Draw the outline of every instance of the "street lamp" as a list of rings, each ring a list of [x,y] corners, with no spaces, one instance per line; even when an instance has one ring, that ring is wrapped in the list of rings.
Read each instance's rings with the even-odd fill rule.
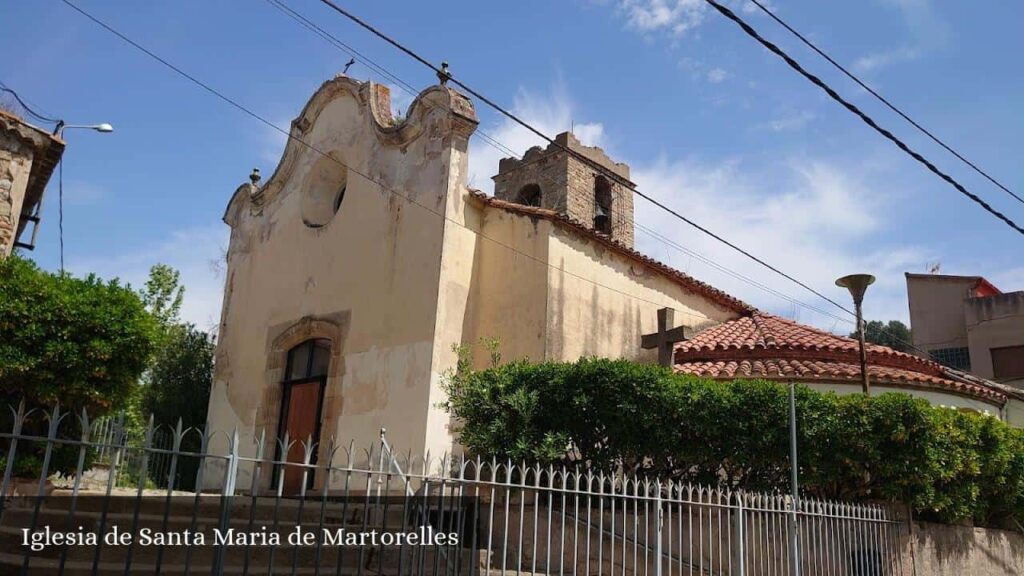
[[[112,132],[114,129],[112,125],[108,123],[104,123],[92,125],[66,125],[63,121],[59,121],[53,133],[54,136],[61,137],[65,129],[89,129],[97,131],[97,132],[106,133]]]
[[[857,329],[859,337],[862,388],[865,395],[869,395],[869,384],[867,368],[867,360],[865,338],[865,329],[862,312],[862,304],[864,295],[868,286],[875,282],[875,277],[868,274],[854,274],[839,278],[835,282],[837,286],[844,287],[848,289],[853,299],[855,306]]]

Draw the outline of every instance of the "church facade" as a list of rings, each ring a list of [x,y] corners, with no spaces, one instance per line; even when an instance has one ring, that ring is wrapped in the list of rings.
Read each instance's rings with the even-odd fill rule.
[[[472,101],[444,84],[419,93],[404,118],[393,118],[387,87],[339,76],[321,85],[294,122],[280,165],[264,183],[256,173],[233,194],[223,219],[231,228],[224,297],[209,415],[212,428],[316,442],[313,460],[326,458],[328,439],[367,447],[385,427],[391,444],[403,452],[436,455],[455,448],[450,418],[443,408],[443,377],[457,365],[455,346],[497,338],[504,357],[571,361],[587,355],[655,361],[658,357],[671,362],[672,339],[651,338],[674,328],[689,336],[754,317],[758,311],[741,301],[633,250],[633,200],[628,168],[565,133],[545,149],[533,148],[520,160],[502,160],[492,198],[467,186],[468,142],[478,123]],[[301,462],[304,449],[297,443],[276,456]],[[298,474],[284,473],[285,491],[298,490]],[[477,347],[475,362],[486,365],[487,352]],[[969,396],[951,390],[950,404]],[[605,168],[599,171],[576,156],[583,156]],[[322,488],[322,478],[313,477],[309,487]],[[240,449],[250,457],[254,448],[247,442]],[[270,470],[259,481],[270,484]]]
[[[439,454],[454,447],[449,418],[443,407],[442,378],[457,364],[454,346],[496,337],[506,358],[574,360],[583,355],[653,359],[656,352],[640,348],[641,335],[657,330],[659,308],[673,308],[678,323],[695,328],[737,318],[753,310],[749,305],[632,250],[632,198],[625,193],[629,169],[564,133],[557,141],[607,165],[618,177],[611,180],[555,147],[531,150],[521,164],[505,160],[496,179],[499,197],[490,198],[467,187],[467,144],[478,123],[471,101],[446,86],[434,86],[419,94],[403,119],[392,118],[387,87],[340,76],[321,85],[292,125],[291,135],[278,168],[264,183],[255,176],[235,191],[223,218],[231,228],[224,298],[209,419],[216,430],[264,431],[268,438],[312,439],[324,446],[331,437],[365,447],[386,427],[389,441],[404,452]],[[301,460],[301,447],[295,446],[287,457]],[[487,353],[478,350],[481,365]]]

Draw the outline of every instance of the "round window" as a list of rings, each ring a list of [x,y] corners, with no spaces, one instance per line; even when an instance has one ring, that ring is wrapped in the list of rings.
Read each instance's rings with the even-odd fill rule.
[[[305,180],[302,192],[302,201],[301,210],[304,223],[310,227],[317,228],[326,225],[340,209],[347,187],[347,169],[341,162],[332,156],[321,157],[312,167]]]

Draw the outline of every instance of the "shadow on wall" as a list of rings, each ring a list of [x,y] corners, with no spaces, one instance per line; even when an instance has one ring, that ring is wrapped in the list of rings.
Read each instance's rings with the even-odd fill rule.
[[[914,559],[918,574],[934,576],[957,576],[967,574],[974,576],[989,576],[1015,574],[1024,574],[1024,534],[1007,530],[989,529],[918,522],[913,522]]]

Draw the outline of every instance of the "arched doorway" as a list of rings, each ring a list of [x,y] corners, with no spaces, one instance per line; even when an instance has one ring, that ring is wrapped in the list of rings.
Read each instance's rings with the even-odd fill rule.
[[[324,395],[331,355],[331,340],[318,338],[304,341],[288,351],[285,373],[282,383],[282,399],[278,438],[283,440],[287,434],[289,446],[278,445],[276,460],[303,464],[308,444],[312,451],[310,463],[315,465],[321,427]],[[275,470],[275,482],[280,478],[283,494],[301,493],[304,468],[300,466],[284,466],[283,477]],[[312,487],[314,482],[314,469],[306,469],[306,487]]]

